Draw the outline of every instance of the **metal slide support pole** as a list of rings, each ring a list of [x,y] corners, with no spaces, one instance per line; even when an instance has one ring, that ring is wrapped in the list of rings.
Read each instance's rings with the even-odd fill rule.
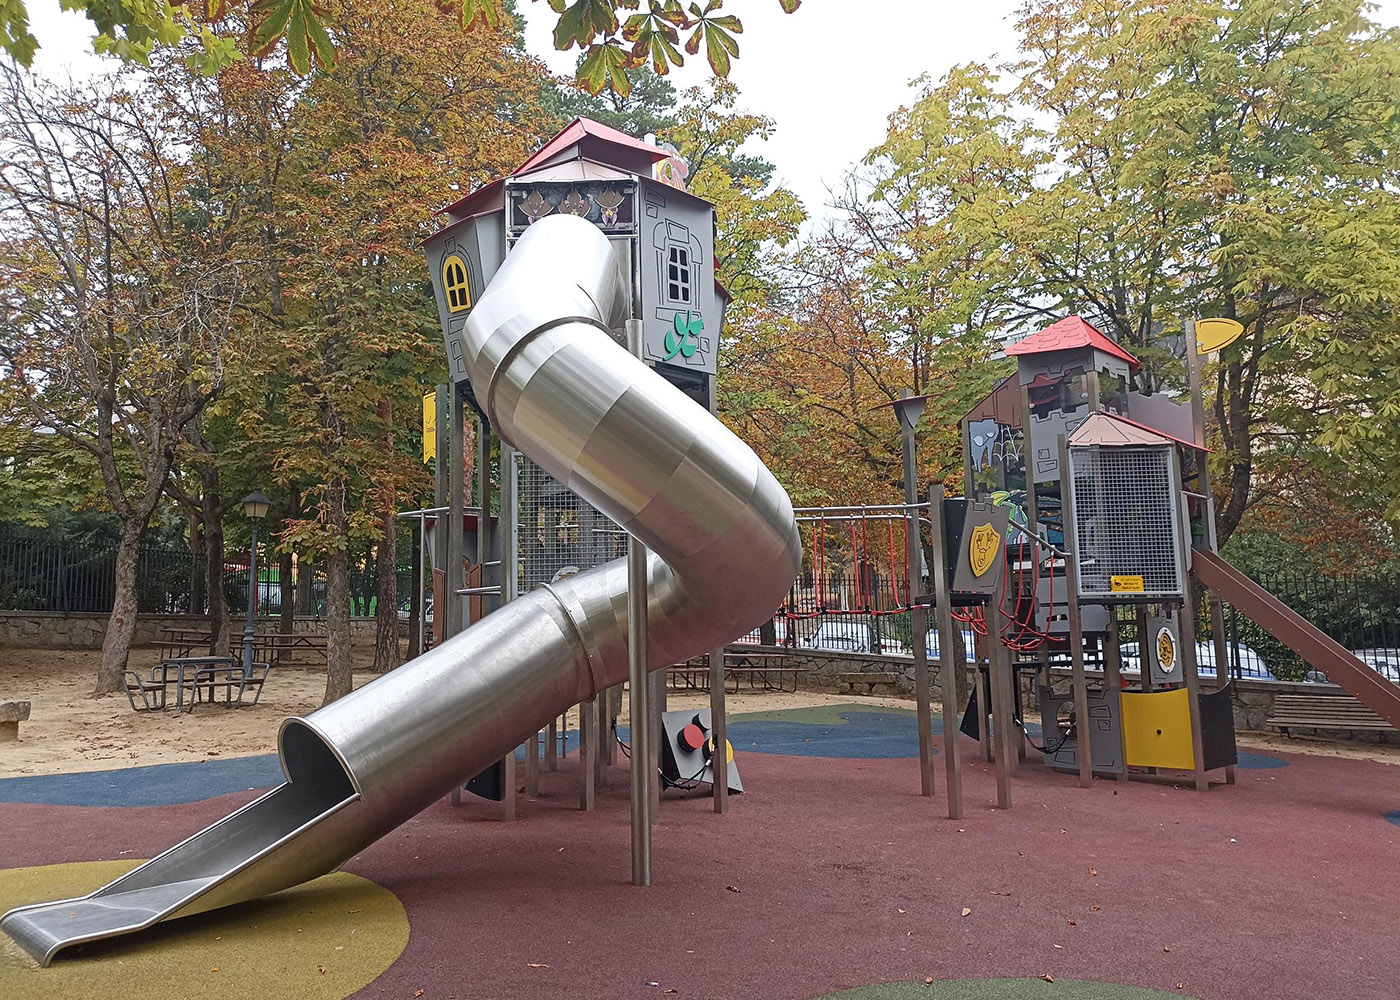
[[[652,841],[652,786],[656,781],[648,730],[649,708],[647,668],[647,548],[635,537],[629,535],[627,557],[628,587],[628,619],[627,626],[630,706],[631,768],[630,822],[631,830],[632,881],[634,885],[650,886],[652,879],[651,863]],[[626,323],[628,346],[634,355],[641,357],[643,324],[634,318]]]
[[[1011,808],[1012,802],[1011,780],[1014,774],[1016,756],[1012,733],[1016,730],[1012,719],[1011,694],[1008,681],[1009,668],[1008,651],[1000,640],[999,618],[1005,601],[1004,574],[999,574],[991,602],[987,606],[987,634],[985,640],[987,649],[992,717],[991,743],[994,747],[998,807],[1005,809]]]
[[[659,819],[661,796],[660,766],[664,740],[664,732],[662,716],[667,706],[667,687],[665,671],[655,671],[648,674],[647,682],[650,686],[649,700],[648,730],[649,744],[652,754],[652,766],[651,789],[652,794],[651,821],[654,825]]]
[[[932,569],[940,652],[941,713],[943,728],[943,747],[949,819],[957,819],[962,817],[962,794],[958,707],[958,665],[962,648],[962,637],[953,624],[944,517],[944,486],[937,482],[929,488],[929,507],[931,526],[933,560]]]
[[[1109,608],[1108,629],[1104,653],[1105,683],[1110,697],[1121,700],[1122,685],[1121,680],[1121,671],[1120,630],[1118,618],[1118,606],[1112,604]],[[1147,647],[1139,641],[1139,665],[1142,670],[1147,670],[1146,660]],[[1126,764],[1115,778],[1119,781],[1128,781],[1129,777]]]
[[[465,404],[454,384],[446,398],[448,418],[445,422],[448,434],[447,449],[439,448],[439,458],[445,455],[447,460],[446,530],[438,529],[444,548],[444,581],[442,607],[435,607],[435,616],[443,615],[442,636],[444,642],[462,630],[466,601],[456,592],[466,586],[463,566],[464,550],[463,524],[465,501],[464,461],[465,457]],[[460,806],[462,789],[460,785],[450,793],[450,804]]]
[[[1193,420],[1193,439],[1197,445],[1204,449],[1205,441],[1204,411],[1201,360],[1196,348],[1195,327],[1194,321],[1185,321],[1183,331],[1188,364],[1188,374]],[[1229,661],[1222,602],[1219,596],[1213,592],[1208,592],[1216,667],[1217,690],[1228,684],[1227,665]],[[1218,552],[1215,509],[1208,462],[1205,452],[1201,450],[1196,457],[1199,472],[1198,491],[1206,498],[1202,515],[1205,531],[1205,543],[1211,552]],[[1226,769],[1226,783],[1232,785],[1237,781],[1236,765],[1228,765]]]
[[[584,811],[592,811],[595,806],[596,775],[593,762],[597,752],[597,712],[596,707],[597,695],[580,704],[580,732],[579,755],[580,777],[580,809]]]
[[[1072,664],[1072,678],[1076,725],[1076,753],[1081,787],[1089,788],[1092,783],[1092,757],[1082,630],[1079,599],[1077,563],[1077,539],[1074,532],[1074,515],[1072,493],[1072,476],[1066,435],[1060,434],[1058,438],[1058,455],[1061,489],[1061,513],[1064,535],[1064,560],[1067,614]]]
[[[605,788],[607,784],[608,755],[607,750],[610,743],[609,710],[609,690],[602,690],[595,697],[595,749],[593,755],[595,783],[596,788]]]
[[[557,770],[557,754],[559,727],[558,729],[558,720],[552,719],[547,728],[547,733],[544,751],[544,770],[550,772]]]
[[[720,647],[711,651],[709,655],[709,687],[713,749],[711,760],[713,803],[714,813],[724,814],[728,810],[726,697],[724,683],[724,648]]]
[[[1178,543],[1182,552],[1182,583],[1183,603],[1180,630],[1182,665],[1188,696],[1189,719],[1193,752],[1193,778],[1197,791],[1208,791],[1209,781],[1205,768],[1200,706],[1200,687],[1197,667],[1196,606],[1189,576],[1185,571],[1190,550],[1187,500],[1184,494],[1178,494]],[[1174,481],[1180,481],[1180,472],[1173,450],[1171,466]],[[1217,664],[1218,673],[1224,665]]]
[[[467,601],[457,593],[466,587],[463,562],[465,556],[463,526],[466,485],[464,479],[465,441],[465,403],[455,388],[450,397],[450,423],[451,433],[449,453],[449,497],[447,517],[447,559],[445,570],[444,608],[440,612],[445,613],[443,638],[448,639],[463,630]]]
[[[915,580],[921,580],[919,566],[921,553],[919,519],[912,509],[905,518],[906,536],[906,603],[911,606],[912,648],[914,664],[921,795],[928,797],[934,795],[933,750],[932,744],[930,684],[926,644],[927,613],[924,607],[916,603]],[[901,433],[905,502],[911,506],[918,503],[915,428],[918,413],[914,412],[911,419],[897,407]]]
[[[478,483],[475,492],[477,515],[477,562],[481,569],[481,585],[486,588],[496,583],[504,596],[505,588],[508,532],[504,525],[508,508],[504,491],[504,461],[502,467],[502,492],[497,537],[501,559],[494,571],[489,564],[495,559],[491,514],[492,504],[492,429],[488,422],[481,418],[478,423],[476,470]],[[515,821],[517,813],[517,768],[514,750],[502,759],[502,797],[500,803],[500,819],[504,822]],[[482,593],[480,604],[483,617],[501,604],[500,598]],[[463,607],[470,607],[468,598]]]

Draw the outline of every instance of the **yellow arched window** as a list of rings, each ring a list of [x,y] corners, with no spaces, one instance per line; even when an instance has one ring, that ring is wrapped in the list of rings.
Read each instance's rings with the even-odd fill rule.
[[[450,312],[459,312],[469,309],[472,303],[465,262],[458,254],[451,254],[444,260],[442,274],[444,291]]]

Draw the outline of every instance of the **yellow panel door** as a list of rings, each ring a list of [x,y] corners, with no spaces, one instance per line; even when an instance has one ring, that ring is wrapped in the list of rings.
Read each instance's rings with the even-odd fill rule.
[[[1122,692],[1120,698],[1124,752],[1126,766],[1192,770],[1194,766],[1189,709],[1189,693],[1185,688],[1171,691],[1148,693]]]

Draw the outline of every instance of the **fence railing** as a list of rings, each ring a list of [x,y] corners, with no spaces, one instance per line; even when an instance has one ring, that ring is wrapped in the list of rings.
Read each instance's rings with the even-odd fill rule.
[[[0,610],[75,613],[110,613],[114,601],[115,545],[88,545],[55,539],[36,529],[0,529]],[[137,570],[138,612],[144,614],[207,614],[208,605],[203,562],[187,550],[151,545],[142,547]],[[283,591],[279,564],[260,544],[256,588],[258,614],[278,614],[282,608]],[[231,554],[225,562],[223,588],[231,616],[245,615],[250,591],[247,552]],[[308,581],[294,580],[292,591],[296,601],[299,582],[302,606],[295,609],[298,614],[324,616],[326,609],[325,571],[320,567],[302,566],[297,573],[309,573]],[[371,567],[350,572],[351,615],[372,616],[378,605],[378,573]],[[397,591],[401,605],[407,599],[412,587],[412,571],[400,568],[397,573]]]

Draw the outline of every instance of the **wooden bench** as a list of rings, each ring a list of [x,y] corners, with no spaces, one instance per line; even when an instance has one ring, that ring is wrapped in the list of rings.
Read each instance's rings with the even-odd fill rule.
[[[866,688],[866,694],[874,695],[874,688],[878,685],[888,685],[892,688],[897,688],[899,674],[890,672],[852,672],[839,674],[838,681],[854,694],[858,686],[863,684]]]
[[[1288,736],[1292,727],[1329,730],[1352,730],[1391,731],[1394,727],[1351,696],[1339,695],[1278,694],[1275,699],[1269,716],[1264,723],[1279,729]]]
[[[18,741],[19,737],[19,723],[30,719],[31,701],[0,701],[0,742]]]

